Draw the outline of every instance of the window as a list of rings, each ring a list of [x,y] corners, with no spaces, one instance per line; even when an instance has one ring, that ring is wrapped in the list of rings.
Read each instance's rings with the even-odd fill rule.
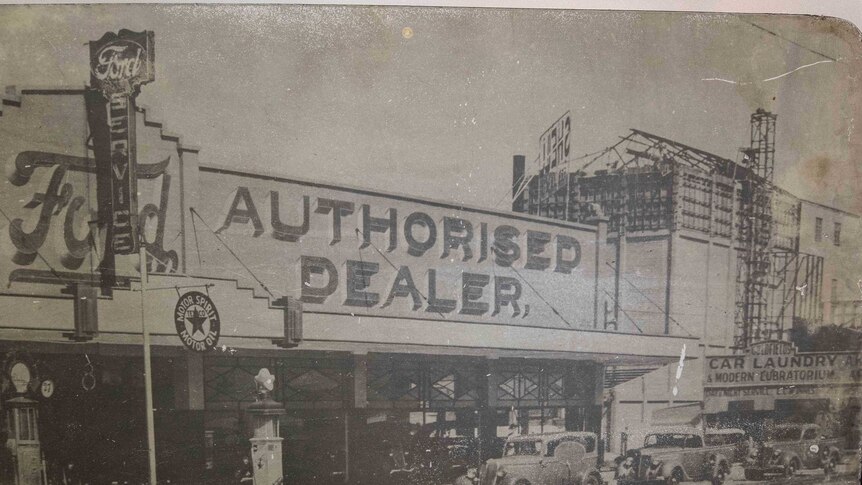
[[[562,443],[567,442],[574,442],[582,445],[587,453],[593,452],[595,449],[595,441],[594,437],[587,435],[582,436],[568,436],[555,441],[549,442],[547,445],[547,455],[552,456],[557,446]]]
[[[809,440],[818,438],[817,437],[817,430],[813,428],[808,428],[810,429],[805,430],[803,437],[804,440]]]
[[[841,223],[834,223],[834,231],[833,244],[836,246],[840,246],[840,245]]]
[[[10,433],[10,437],[22,441],[36,441],[38,437],[36,420],[37,420],[36,408],[23,408],[19,409],[12,409],[8,416],[10,419],[10,431],[14,430],[17,426],[17,435]]]
[[[780,427],[772,431],[767,439],[780,442],[794,441],[798,441],[801,436],[801,431],[799,428],[791,427]]]
[[[822,240],[823,224],[823,219],[819,217],[815,218],[815,223],[814,238],[815,242],[819,242]]]
[[[722,435],[713,434],[709,434],[704,437],[706,446],[716,446],[725,444],[725,437]]]
[[[701,437],[692,435],[687,437],[685,441],[685,448],[699,448],[704,446],[702,442]]]
[[[542,455],[542,441],[515,441],[513,442],[508,442],[505,449],[504,456],[529,455]]]
[[[644,448],[681,448],[685,445],[687,436],[680,434],[653,434],[647,436],[645,440]]]

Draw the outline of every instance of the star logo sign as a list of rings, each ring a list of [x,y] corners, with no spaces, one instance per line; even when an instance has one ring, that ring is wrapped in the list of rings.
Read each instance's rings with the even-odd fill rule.
[[[203,309],[197,308],[190,308],[187,312],[186,319],[191,325],[191,330],[190,334],[197,339],[199,332],[203,337],[207,336],[203,329],[203,325],[208,319]]]
[[[183,344],[191,350],[198,352],[206,352],[216,347],[220,333],[220,318],[215,305],[208,295],[193,291],[182,295],[176,305],[174,315],[176,331]]]

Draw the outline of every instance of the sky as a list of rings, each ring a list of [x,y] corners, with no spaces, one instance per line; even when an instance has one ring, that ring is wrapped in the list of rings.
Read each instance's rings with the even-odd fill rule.
[[[672,13],[378,7],[69,5],[65,6],[0,6],[0,86],[81,86],[88,81],[88,41],[121,28],[155,31],[156,81],[143,87],[138,101],[186,143],[200,146],[202,163],[354,186],[503,210],[510,202],[512,154],[536,158],[540,134],[567,110],[572,114],[572,148],[576,156],[603,149],[635,127],[736,160],[739,148],[748,144],[749,115],[759,107],[777,113],[776,182],[799,196],[862,214],[862,179],[860,134],[855,119],[861,119],[859,33],[849,24],[814,17]]]

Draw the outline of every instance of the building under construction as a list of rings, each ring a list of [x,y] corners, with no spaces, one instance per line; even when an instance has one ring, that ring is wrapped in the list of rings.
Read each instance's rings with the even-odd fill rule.
[[[625,324],[647,333],[680,333],[700,336],[700,326],[692,320],[703,321],[704,337],[712,344],[741,348],[758,341],[784,338],[799,319],[816,324],[822,322],[823,257],[800,251],[801,200],[773,184],[776,115],[760,109],[751,115],[749,146],[740,149],[737,162],[672,140],[634,129],[614,145],[581,162],[539,167],[532,173],[525,173],[525,158],[516,156],[514,166],[513,210],[576,222],[586,222],[600,215],[609,219],[609,238],[616,241],[617,255],[615,291],[605,297],[605,329],[619,329]],[[708,324],[732,323],[733,333],[706,334]]]
[[[680,365],[608,365],[604,377],[603,435],[608,438],[609,450],[619,451],[650,426],[704,423],[704,367],[700,359],[715,354],[742,354],[756,342],[790,340],[795,327],[860,322],[857,282],[859,267],[854,262],[860,218],[856,215],[797,197],[774,184],[776,115],[759,109],[750,116],[750,136],[733,161],[670,139],[634,129],[609,148],[573,160],[562,156],[563,150],[543,154],[533,167],[526,167],[524,156],[515,156],[513,167],[513,211],[576,222],[608,221],[608,244],[616,250],[615,257],[603,262],[608,272],[597,321],[597,330],[698,338],[698,348],[681,349]],[[834,397],[826,387],[824,395],[808,401],[796,399],[789,405],[780,398],[737,403],[731,417],[748,416],[756,422],[764,417],[758,413],[792,409],[791,417],[808,420],[835,407]],[[682,372],[682,360],[696,357]],[[551,135],[551,146],[565,138]]]

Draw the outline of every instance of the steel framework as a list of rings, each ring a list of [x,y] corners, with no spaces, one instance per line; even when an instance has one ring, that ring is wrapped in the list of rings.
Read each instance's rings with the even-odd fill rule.
[[[541,170],[527,177],[513,192],[525,194],[524,212],[576,222],[587,222],[600,212],[609,219],[609,230],[613,232],[686,229],[704,233],[711,237],[731,239],[737,251],[737,267],[734,344],[741,349],[761,340],[781,338],[797,316],[819,322],[822,316],[819,302],[810,297],[804,301],[796,286],[808,284],[808,295],[819,295],[822,276],[822,258],[799,254],[800,201],[774,185],[776,115],[760,108],[750,116],[749,146],[740,150],[743,159],[738,162],[636,128],[602,151],[582,157],[581,166],[563,166],[552,172]],[[587,171],[594,163],[602,166],[588,175]]]

